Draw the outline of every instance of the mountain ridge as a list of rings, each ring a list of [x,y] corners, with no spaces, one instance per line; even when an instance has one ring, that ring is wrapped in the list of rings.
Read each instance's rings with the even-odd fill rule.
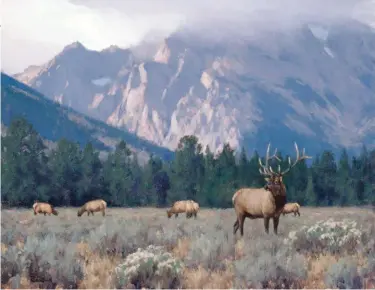
[[[170,161],[174,153],[165,148],[161,148],[128,132],[110,126],[90,117],[81,114],[70,108],[64,106],[52,101],[34,89],[18,81],[4,73],[1,73],[2,115],[2,124],[8,126],[14,117],[21,116],[30,122],[41,136],[48,141],[57,142],[60,138],[64,138],[78,142],[82,147],[88,142],[92,142],[97,149],[105,151],[111,151],[120,140],[125,140],[133,150],[144,157],[152,153]]]
[[[30,73],[17,74],[17,78],[40,90],[54,100],[72,107],[80,112],[119,128],[124,128],[159,145],[174,150],[180,138],[185,135],[196,135],[204,146],[208,145],[215,151],[220,150],[225,142],[238,149],[243,145],[250,151],[264,147],[270,141],[275,144],[281,143],[280,148],[289,150],[291,141],[296,139],[306,148],[308,143],[314,152],[327,148],[346,147],[356,149],[366,142],[370,147],[375,145],[375,34],[373,30],[359,23],[353,21],[320,27],[318,23],[302,26],[294,32],[271,32],[267,35],[258,35],[256,41],[237,39],[230,43],[219,40],[211,42],[193,35],[177,32],[161,42],[158,46],[144,44],[127,49],[122,49],[115,46],[97,52],[88,50],[81,44],[74,44],[65,49],[35,75],[28,78]]]

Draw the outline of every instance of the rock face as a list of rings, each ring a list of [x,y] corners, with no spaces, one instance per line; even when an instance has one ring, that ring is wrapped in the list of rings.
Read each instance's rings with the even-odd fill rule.
[[[6,132],[7,128],[11,123],[15,117],[21,116],[29,122],[44,140],[47,147],[53,148],[61,138],[66,138],[83,146],[90,142],[100,151],[102,156],[105,157],[109,151],[113,150],[120,140],[124,140],[132,151],[137,155],[139,161],[143,163],[147,161],[150,154],[156,155],[166,160],[173,158],[173,153],[169,150],[163,147],[158,146],[131,133],[115,128],[95,119],[91,118],[73,110],[73,109],[62,106],[48,99],[43,95],[26,85],[1,72],[1,131],[2,137]]]
[[[78,42],[70,45],[44,66],[30,68],[14,76],[19,80],[26,83],[56,101],[119,128],[124,128],[159,145],[175,149],[180,138],[188,134],[195,134],[203,145],[209,145],[211,149],[218,150],[225,141],[238,148],[243,145],[249,149],[263,147],[265,143],[270,141],[280,147],[290,149],[294,140],[303,146],[308,146],[310,152],[329,146],[358,147],[362,142],[375,146],[375,32],[366,26],[355,22],[346,22],[328,27],[321,27],[317,25],[305,25],[293,32],[280,32],[260,37],[255,41],[235,40],[215,43],[177,33],[151,48],[144,44],[126,50],[113,46],[102,51],[89,51]]]

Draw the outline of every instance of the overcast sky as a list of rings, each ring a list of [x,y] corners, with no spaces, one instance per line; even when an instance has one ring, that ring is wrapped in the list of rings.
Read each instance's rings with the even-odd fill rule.
[[[3,0],[1,9],[2,13],[1,25],[2,33],[1,45],[2,51],[2,70],[11,74],[22,71],[30,65],[39,65],[46,62],[62,50],[64,46],[75,41],[79,41],[89,49],[100,50],[112,45],[127,47],[138,43],[147,35],[152,35],[155,30],[159,30],[158,35],[165,37],[183,26],[198,32],[204,27],[213,33],[226,33],[220,27],[229,27],[242,33],[258,31],[262,29],[292,29],[295,25],[304,21],[332,21],[345,18],[354,18],[363,22],[375,24],[375,0],[183,0]]]

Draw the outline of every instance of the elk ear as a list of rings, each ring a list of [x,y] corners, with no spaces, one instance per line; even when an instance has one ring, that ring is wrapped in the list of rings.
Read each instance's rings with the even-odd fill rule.
[[[270,178],[266,177],[268,178],[265,178],[265,180],[268,184],[270,182]]]
[[[282,182],[282,176],[280,176],[279,179],[280,182]]]

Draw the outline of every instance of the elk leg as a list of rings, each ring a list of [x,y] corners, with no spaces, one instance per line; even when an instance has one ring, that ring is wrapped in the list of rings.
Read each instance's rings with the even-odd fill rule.
[[[91,211],[91,214],[94,215],[94,213],[95,212]]]
[[[87,211],[87,215],[89,216],[90,215],[90,211]]]
[[[241,215],[238,219],[240,229],[240,233],[242,237],[244,234],[244,225],[245,215]]]
[[[176,219],[178,217],[178,213],[176,213],[175,216]]]
[[[270,218],[269,217],[265,217],[264,219],[264,223],[265,231],[268,235],[269,232],[269,224]]]
[[[237,234],[236,233],[239,228],[239,223],[237,218],[233,226],[233,234]]]
[[[44,213],[44,216],[46,216],[46,213]]]
[[[105,210],[102,210],[102,216],[105,216]]]
[[[274,217],[273,220],[274,232],[277,236],[277,232],[279,221],[279,217]]]
[[[300,216],[300,212],[298,210],[297,214],[298,212],[298,216]]]

